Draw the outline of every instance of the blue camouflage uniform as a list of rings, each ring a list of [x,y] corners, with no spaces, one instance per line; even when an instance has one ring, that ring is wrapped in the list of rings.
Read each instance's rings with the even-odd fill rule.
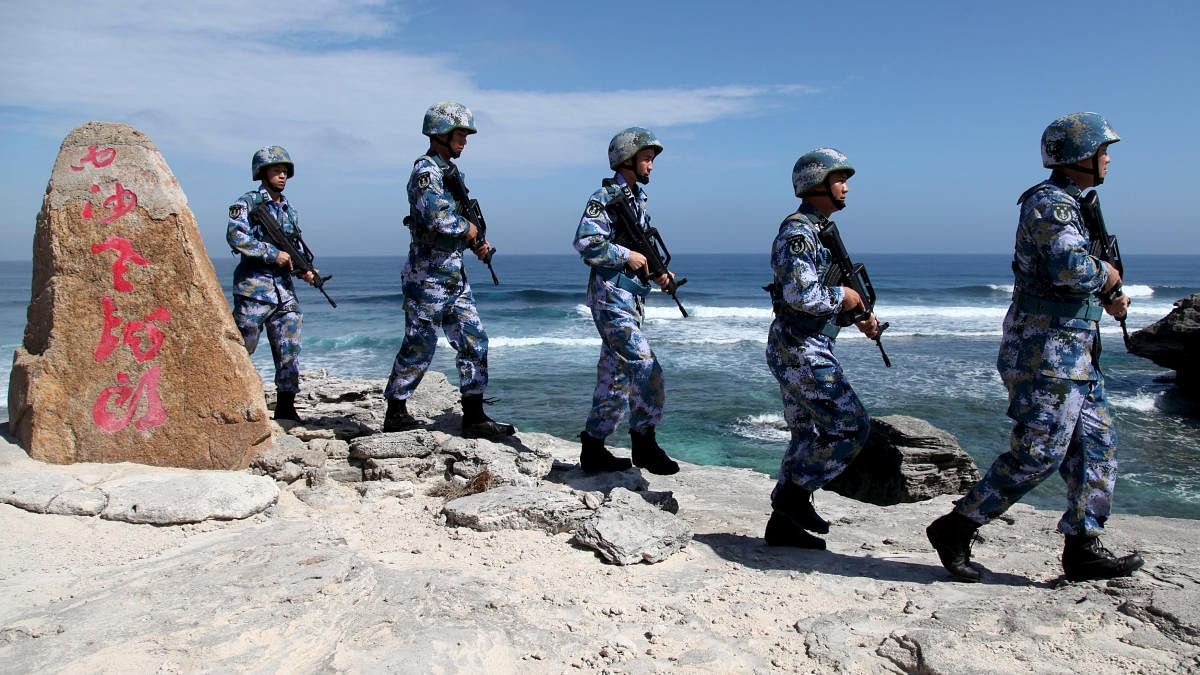
[[[832,349],[838,328],[833,322],[842,304],[844,292],[840,286],[827,285],[824,281],[831,265],[831,253],[822,244],[817,235],[828,219],[805,202],[798,211],[783,222],[772,245],[773,284],[770,288],[776,317],[770,328],[766,356],[769,367],[779,383],[791,440],[783,458],[773,497],[789,482],[813,493],[841,473],[865,444],[870,428],[870,417],[846,378]]]
[[[1015,277],[1014,299],[1006,316],[997,366],[1010,396],[1008,414],[1014,421],[1009,450],[998,457],[982,480],[956,504],[955,511],[982,525],[999,516],[1057,468],[1067,485],[1068,508],[1057,526],[1063,534],[1093,537],[1101,535],[1110,510],[1116,475],[1116,433],[1098,362],[1100,347],[1098,321],[1103,313],[1095,294],[1106,284],[1107,266],[1089,253],[1090,240],[1077,203],[1082,191],[1070,178],[1057,172],[1022,195],[1013,266]]]
[[[276,387],[279,392],[299,392],[299,356],[301,349],[301,330],[303,318],[293,284],[292,273],[275,262],[280,252],[278,248],[266,241],[261,229],[250,221],[250,211],[259,204],[266,203],[285,234],[293,237],[298,250],[304,252],[302,243],[299,239],[298,215],[285,196],[278,202],[273,201],[264,186],[244,194],[230,207],[227,228],[227,241],[235,254],[242,256],[234,272],[234,319],[250,354],[255,351],[262,328],[265,322],[274,362]]]
[[[614,225],[605,206],[619,194],[619,186],[627,183],[618,172],[613,180],[615,185],[601,187],[590,197],[576,232],[574,246],[591,270],[588,286],[587,303],[602,341],[592,408],[585,424],[586,434],[602,440],[611,434],[622,417],[625,407],[630,406],[630,430],[641,433],[658,426],[663,414],[664,389],[662,368],[641,329],[645,300],[651,288],[626,271],[630,250],[614,241]],[[647,194],[631,186],[638,197],[635,207],[641,227],[649,227],[650,218],[646,211]]]
[[[406,400],[415,390],[431,363],[437,343],[436,327],[440,326],[457,354],[456,362],[460,377],[460,391],[465,396],[482,395],[488,382],[487,337],[480,319],[466,274],[462,252],[468,249],[466,237],[470,224],[458,211],[458,203],[443,182],[443,173],[451,164],[435,153],[417,158],[407,188],[411,215],[404,220],[411,230],[411,241],[407,260],[402,274],[405,315],[405,338],[396,358],[384,395],[390,400]]]

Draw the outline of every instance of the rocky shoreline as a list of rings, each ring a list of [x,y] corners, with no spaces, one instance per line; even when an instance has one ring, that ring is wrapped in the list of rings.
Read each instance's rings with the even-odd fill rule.
[[[297,406],[310,424],[276,432],[275,448],[258,456],[249,472],[201,472],[127,464],[51,466],[32,461],[9,439],[0,442],[0,590],[0,671],[9,672],[385,671],[390,672],[877,672],[944,673],[1030,671],[1107,673],[1200,671],[1200,531],[1194,521],[1115,515],[1108,540],[1113,549],[1139,549],[1148,560],[1143,572],[1110,582],[1064,583],[1060,577],[1057,514],[1021,505],[982,532],[975,559],[993,572],[979,585],[952,583],[924,538],[924,525],[948,509],[952,496],[881,507],[822,491],[817,506],[834,523],[826,552],[766,548],[762,538],[772,480],[752,470],[686,465],[677,476],[657,477],[634,470],[601,478],[585,476],[574,466],[578,444],[542,434],[520,433],[507,445],[457,438],[456,391],[432,372],[409,407],[428,424],[421,432],[364,435],[379,426],[383,407],[363,395],[374,383],[309,377]]]

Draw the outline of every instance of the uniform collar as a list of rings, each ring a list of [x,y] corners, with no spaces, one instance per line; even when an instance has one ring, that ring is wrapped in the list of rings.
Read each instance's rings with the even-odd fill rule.
[[[813,206],[807,202],[802,201],[797,211],[799,213],[804,215],[814,222],[821,223],[829,219],[822,213]]]
[[[1074,179],[1064,172],[1058,171],[1052,171],[1051,175],[1047,182],[1062,189],[1074,197],[1078,197],[1082,194],[1082,190],[1074,180]]]
[[[264,201],[271,204],[275,203],[266,187],[265,188],[261,183],[257,191],[261,194]],[[286,195],[281,193],[281,201],[279,202],[280,206],[286,210],[290,207]]]
[[[618,185],[631,187],[630,188],[640,200],[644,201],[648,199],[648,195],[643,187],[639,185],[629,185],[623,175],[619,172],[614,172],[614,176],[613,181]]]

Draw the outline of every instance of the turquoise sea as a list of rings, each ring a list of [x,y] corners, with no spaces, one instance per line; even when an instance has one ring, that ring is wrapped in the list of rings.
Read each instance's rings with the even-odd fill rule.
[[[863,255],[879,296],[877,314],[892,326],[883,339],[895,367],[885,369],[875,345],[851,329],[838,339],[836,349],[853,384],[873,415],[904,414],[920,417],[954,434],[982,468],[1007,447],[1010,424],[1004,413],[1007,398],[993,364],[1012,286],[1008,255]],[[761,286],[770,279],[766,255],[679,255],[671,267],[690,281],[679,292],[692,317],[684,319],[669,298],[656,293],[650,298],[646,330],[666,372],[667,408],[659,439],[672,455],[694,463],[751,467],[772,474],[787,443],[777,386],[765,365],[764,352],[771,311]],[[600,343],[584,303],[587,268],[573,255],[526,256],[501,253],[493,261],[503,284],[493,287],[485,269],[473,261],[470,271],[479,308],[490,338],[491,395],[500,400],[489,412],[524,429],[575,438],[589,407]],[[1116,323],[1106,318],[1101,327],[1106,342],[1102,360],[1118,422],[1120,470],[1115,511],[1200,519],[1200,422],[1191,403],[1172,396],[1162,378],[1171,373],[1124,351]],[[303,369],[325,368],[335,375],[384,379],[403,336],[403,311],[399,277],[403,258],[330,257],[317,260],[323,272],[335,275],[326,288],[340,305],[332,309],[313,288],[300,289],[305,311]],[[1175,300],[1200,291],[1200,256],[1126,256],[1131,329],[1147,325],[1167,314]],[[0,262],[0,350],[10,355],[22,339],[31,278],[30,262]],[[1031,504],[1056,509],[1063,505],[1062,480],[1052,476],[1027,499]],[[443,338],[433,365],[456,381],[452,353]],[[253,360],[268,383],[274,375],[265,339]],[[214,262],[227,291],[235,259],[221,254]],[[0,373],[0,385],[7,391],[8,369]],[[623,425],[617,444],[627,444]]]

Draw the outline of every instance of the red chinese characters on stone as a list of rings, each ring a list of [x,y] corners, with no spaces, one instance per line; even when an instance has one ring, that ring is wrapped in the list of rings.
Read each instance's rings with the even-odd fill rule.
[[[133,286],[124,276],[128,269],[127,261],[143,267],[148,265],[148,261],[133,248],[132,242],[125,238],[114,235],[101,244],[93,244],[90,251],[95,254],[110,250],[117,252],[117,259],[112,263],[113,288],[120,292],[129,292],[133,290]]]
[[[113,195],[109,196],[103,201],[103,205],[112,209],[109,215],[99,221],[100,224],[108,224],[126,215],[134,210],[137,206],[138,199],[136,194],[132,191],[124,188],[120,181],[116,181]]]
[[[89,145],[87,154],[79,159],[80,165],[69,165],[72,170],[78,172],[83,171],[85,167],[81,164],[90,164],[97,168],[101,168],[109,166],[116,159],[116,150],[110,146],[99,150],[97,145]]]
[[[145,411],[134,424],[139,431],[147,432],[165,423],[167,419],[167,414],[162,405],[158,390],[161,371],[157,365],[143,373],[133,388],[129,387],[130,379],[125,372],[116,373],[117,385],[105,388],[100,394],[92,408],[92,417],[94,422],[102,431],[111,434],[126,428],[134,418],[143,400],[145,401]]]
[[[161,305],[146,315],[144,319],[125,322],[120,338],[114,331],[122,325],[123,321],[116,313],[115,303],[111,297],[107,296],[102,299],[104,323],[100,339],[93,351],[94,361],[98,363],[105,360],[124,342],[129,348],[135,360],[139,362],[145,362],[156,357],[166,336],[155,322],[168,323],[172,317],[171,312]]]

